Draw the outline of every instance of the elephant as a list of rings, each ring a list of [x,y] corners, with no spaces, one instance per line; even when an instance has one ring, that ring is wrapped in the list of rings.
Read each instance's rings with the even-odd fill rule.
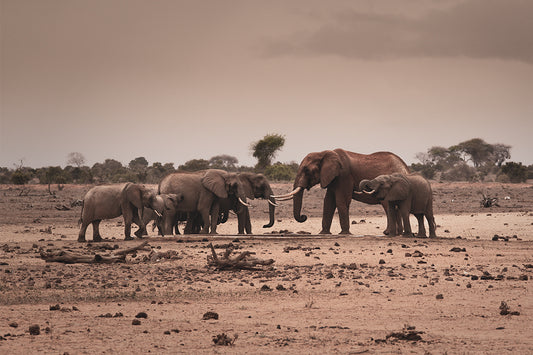
[[[160,181],[158,189],[158,194],[169,193],[183,194],[183,199],[178,205],[177,212],[187,212],[191,217],[193,212],[198,212],[202,218],[203,224],[200,234],[216,234],[217,225],[220,207],[220,199],[224,199],[234,197],[239,201],[240,205],[250,207],[247,203],[243,185],[236,173],[229,173],[223,170],[213,169],[199,172],[178,172],[170,174],[165,177]],[[163,218],[163,230],[165,234],[172,234],[172,229],[176,220],[169,217]]]
[[[400,215],[403,221],[404,230],[403,235],[408,236],[413,236],[409,219],[409,214],[414,214],[418,222],[418,237],[426,237],[426,231],[424,227],[424,215],[429,225],[429,237],[436,237],[436,226],[433,213],[433,201],[431,185],[425,178],[418,174],[411,174],[407,175],[398,173],[387,175],[381,175],[371,180],[362,180],[359,185],[360,194],[365,194],[373,196],[380,201],[385,201],[388,205],[387,218],[389,225],[395,226],[391,221],[396,220],[396,213]],[[398,235],[402,232],[391,229],[389,234],[392,236]]]
[[[264,225],[263,228],[269,228],[274,225],[275,217],[275,212],[276,202],[268,180],[263,174],[248,172],[242,172],[237,174],[243,185],[246,196],[249,199],[261,198],[267,200],[269,204],[269,223]],[[233,210],[237,214],[238,220],[238,234],[252,234],[252,230],[249,211],[248,207],[240,205],[237,199],[233,196],[226,199],[222,199],[220,203],[221,205],[220,211],[221,213],[221,223],[224,223],[227,219],[229,210]]]
[[[183,194],[157,194],[156,197],[156,203],[154,203],[155,209],[145,207],[143,220],[145,228],[140,231],[141,235],[148,235],[146,227],[151,221],[155,221],[152,230],[154,230],[157,226],[159,235],[164,235],[162,230],[162,226],[161,224],[164,217],[168,214],[173,217],[176,213],[177,206],[183,199]]]
[[[361,180],[374,178],[379,175],[397,172],[407,174],[409,170],[405,162],[398,156],[390,152],[378,152],[367,155],[348,151],[340,149],[309,153],[302,161],[298,169],[293,186],[293,191],[287,194],[274,196],[278,201],[293,199],[293,213],[296,221],[303,222],[307,221],[307,216],[301,214],[304,189],[310,190],[315,185],[320,184],[321,188],[326,188],[326,193],[324,198],[322,220],[322,229],[319,234],[331,234],[330,230],[334,212],[338,211],[341,230],[340,234],[350,235],[349,209],[352,198],[368,204],[376,204],[381,203],[373,196],[366,194],[359,195],[351,193]],[[389,225],[385,231],[386,235],[393,227]],[[386,204],[382,203],[386,211]]]
[[[93,229],[93,241],[97,242],[102,240],[99,230],[99,225],[102,219],[112,219],[122,215],[124,219],[124,228],[125,240],[132,240],[131,233],[131,226],[132,222],[139,226],[139,230],[135,233],[137,237],[141,237],[144,229],[144,208],[148,207],[152,209],[157,213],[161,213],[160,209],[161,203],[160,198],[157,197],[155,191],[148,188],[143,185],[130,183],[125,184],[96,186],[90,189],[84,197],[80,221],[81,226],[78,238],[78,242],[84,242],[87,226],[92,223]]]

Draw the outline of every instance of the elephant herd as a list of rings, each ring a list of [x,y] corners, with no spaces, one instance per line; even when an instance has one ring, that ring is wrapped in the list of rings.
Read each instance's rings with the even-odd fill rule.
[[[305,222],[308,216],[301,214],[304,191],[318,184],[326,190],[323,207],[321,234],[329,234],[334,214],[337,210],[341,229],[340,234],[350,234],[349,209],[352,199],[369,204],[382,204],[387,216],[387,226],[383,234],[393,235],[412,235],[409,219],[409,214],[414,214],[418,222],[418,236],[426,236],[424,216],[428,223],[430,237],[436,237],[432,201],[432,191],[429,182],[417,174],[410,174],[406,163],[395,154],[388,152],[379,152],[367,155],[351,152],[341,149],[310,153],[302,160],[295,178],[292,192],[275,196],[265,175],[247,172],[233,173],[215,169],[197,172],[178,172],[167,175],[160,182],[156,191],[139,184],[131,183],[92,187],[85,196],[80,222],[81,227],[77,241],[84,242],[86,230],[90,223],[93,227],[93,241],[100,241],[99,224],[101,220],[123,216],[125,239],[131,240],[131,224],[135,222],[140,228],[134,233],[139,238],[146,233],[146,224],[155,219],[160,235],[180,234],[177,228],[178,221],[187,221],[184,233],[216,234],[217,224],[227,221],[230,209],[238,216],[238,234],[252,233],[248,199],[262,198],[269,202],[269,223],[262,227],[266,228],[274,226],[275,207],[279,201],[293,200],[293,213],[296,221]]]

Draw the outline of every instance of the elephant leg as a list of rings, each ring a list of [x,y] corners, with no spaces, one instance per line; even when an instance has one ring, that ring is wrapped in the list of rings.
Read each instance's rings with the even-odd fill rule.
[[[386,235],[392,236],[393,237],[398,235],[396,221],[400,217],[396,207],[394,204],[390,203],[384,203],[383,206],[387,208],[385,208],[387,220],[387,228],[383,233]]]
[[[202,218],[203,222],[202,227],[200,231],[200,234],[208,234],[209,232],[210,220],[210,216],[209,209],[205,209],[201,211],[200,211]]]
[[[347,235],[351,235],[350,229],[349,210],[350,205],[351,201],[351,195],[352,191],[349,191],[348,198],[346,198],[339,190],[336,196],[336,206],[338,213],[341,228],[341,232],[339,234]]]
[[[97,220],[92,222],[93,230],[93,240],[94,242],[98,242],[102,241],[102,238],[100,234],[99,227],[101,220]]]
[[[134,214],[133,217],[133,223],[134,223],[138,226],[139,226],[138,230],[134,233],[136,237],[141,238],[142,238],[143,235],[147,235],[147,232],[146,227],[139,218],[137,214]]]
[[[323,206],[322,229],[319,234],[331,234],[330,230],[334,213],[336,208],[335,197],[334,193],[332,189],[328,188],[325,195],[324,200]]]
[[[215,202],[212,207],[210,213],[211,211],[211,227],[210,234],[217,234],[216,229],[217,229],[219,212],[220,210],[220,206],[218,202]]]
[[[416,219],[417,217],[418,227],[418,232],[417,236],[420,237],[426,237],[426,232],[424,224],[424,214],[415,214]]]
[[[134,240],[131,236],[131,226],[133,218],[133,214],[131,210],[126,209],[123,211],[124,225],[124,230],[125,240]]]
[[[245,211],[246,207],[243,207],[242,209],[237,212],[238,228],[238,234],[244,234],[245,226],[245,215],[246,215]]]
[[[245,218],[244,216],[245,228],[246,234],[252,234],[251,220],[250,217],[249,208],[247,207],[245,207]]]
[[[410,212],[410,205],[404,204],[406,205],[400,205],[399,212],[401,215],[403,220],[403,224],[404,230],[402,235],[410,237],[414,236],[411,229],[409,217]]]
[[[434,238],[437,237],[436,234],[436,225],[433,214],[432,213],[429,213],[425,214],[428,223],[429,231],[429,236],[430,238]]]
[[[78,242],[85,242],[86,240],[85,236],[88,225],[87,223],[83,222],[82,223],[78,237]]]

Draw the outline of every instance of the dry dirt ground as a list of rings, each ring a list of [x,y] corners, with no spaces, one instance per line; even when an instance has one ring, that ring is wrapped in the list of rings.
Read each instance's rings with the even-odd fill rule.
[[[152,232],[146,239],[148,247],[126,257],[126,263],[96,264],[45,262],[40,253],[68,251],[82,255],[108,255],[140,244],[141,240],[123,241],[121,219],[102,222],[103,243],[77,243],[79,207],[70,207],[73,201],[81,199],[90,186],[68,186],[50,196],[45,186],[24,187],[0,186],[0,354],[50,353],[54,354],[113,353],[205,353],[312,354],[335,353],[349,354],[416,353],[440,354],[501,353],[524,354],[533,353],[533,188],[531,184],[434,183],[433,183],[438,239],[388,237],[382,235],[386,220],[380,207],[353,202],[351,208],[352,236],[316,236],[320,228],[323,191],[316,187],[304,195],[304,211],[310,218],[300,225],[291,216],[291,201],[281,202],[273,229],[262,229],[268,218],[266,201],[253,201],[252,220],[255,235],[238,237],[235,216],[219,228],[220,235],[158,237]],[[231,242],[237,255],[244,251],[254,252],[258,259],[275,259],[274,264],[253,270],[217,270],[207,264],[210,241],[220,256]],[[498,198],[499,207],[480,207],[481,193]],[[275,193],[289,193],[291,184],[274,184]],[[338,220],[335,216],[332,233],[340,232]],[[91,241],[92,230],[89,226],[87,237]]]

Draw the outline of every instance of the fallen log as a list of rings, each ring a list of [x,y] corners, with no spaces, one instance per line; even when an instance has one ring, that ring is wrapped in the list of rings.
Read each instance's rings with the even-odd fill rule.
[[[41,258],[47,262],[59,262],[68,264],[81,263],[87,263],[91,264],[98,263],[104,263],[108,264],[113,263],[125,262],[126,255],[115,255],[109,256],[97,254],[93,255],[85,255],[77,254],[62,250],[57,250],[49,252],[46,252],[43,250],[40,251]]]
[[[79,254],[64,250],[55,250],[47,252],[41,249],[40,252],[41,258],[47,262],[59,262],[68,264],[81,263],[87,263],[91,264],[100,263],[108,264],[113,263],[121,263],[126,261],[126,256],[139,250],[144,250],[148,243],[146,240],[144,242],[134,247],[117,251],[110,255],[105,255],[97,254],[91,255]]]
[[[272,259],[265,260],[250,256],[256,253],[254,252],[246,251],[241,253],[235,257],[231,258],[230,255],[234,251],[234,247],[231,243],[220,257],[217,255],[213,246],[212,243],[209,243],[208,247],[210,247],[212,252],[212,256],[207,256],[207,260],[208,266],[213,266],[219,270],[238,269],[256,270],[258,265],[266,266],[274,263],[275,261]]]
[[[131,253],[134,253],[139,250],[151,251],[151,249],[149,248],[144,248],[148,245],[148,241],[144,241],[144,242],[137,246],[130,248],[116,251],[114,254],[115,255],[124,255],[124,256]]]

